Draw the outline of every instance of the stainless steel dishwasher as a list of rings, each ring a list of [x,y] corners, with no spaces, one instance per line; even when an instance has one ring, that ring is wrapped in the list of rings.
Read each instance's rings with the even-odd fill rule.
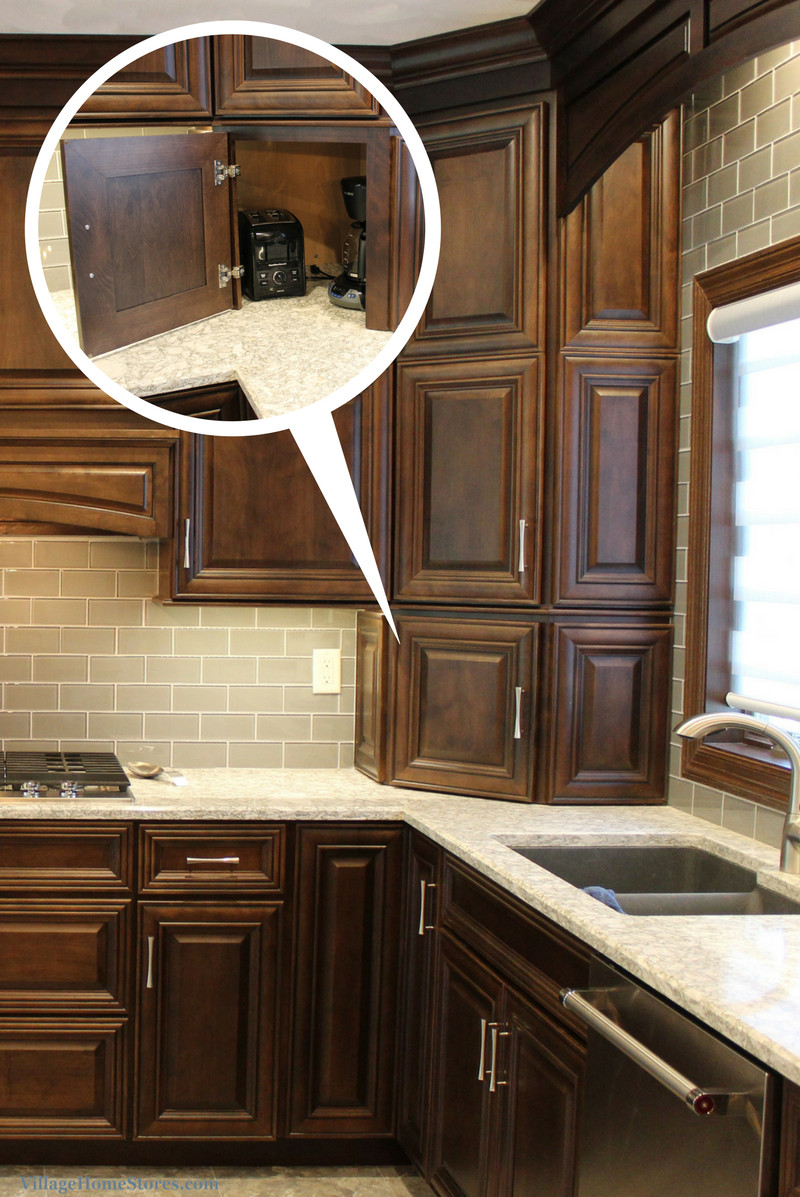
[[[563,991],[562,1004],[588,1024],[588,1053],[578,1152],[578,1197],[768,1197],[775,1192],[774,1110],[776,1079],[760,1066],[609,966],[596,960],[590,975],[591,989]]]

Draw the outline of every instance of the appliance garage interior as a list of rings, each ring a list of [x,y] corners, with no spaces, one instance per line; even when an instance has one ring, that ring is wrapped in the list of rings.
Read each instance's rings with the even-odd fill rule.
[[[371,23],[339,42],[395,95],[420,133],[435,175],[443,217],[439,268],[426,312],[394,365],[332,416],[398,632],[393,635],[291,432],[215,436],[214,422],[294,413],[343,383],[381,351],[407,308],[420,268],[426,218],[408,145],[359,80],[297,46],[225,29],[159,49],[99,87],[76,117],[50,164],[39,209],[42,270],[60,317],[109,378],[173,413],[202,417],[207,434],[148,419],[117,403],[78,371],[48,327],[29,279],[22,234],[29,179],[44,136],[77,85],[138,37],[89,33],[0,35],[0,277],[4,330],[0,351],[0,1170],[203,1171],[270,1192],[354,1188],[419,1197],[668,1196],[795,1197],[800,1191],[800,893],[796,856],[799,781],[791,636],[779,650],[779,697],[747,699],[748,669],[734,662],[752,575],[769,586],[773,628],[788,627],[769,552],[755,569],[744,552],[761,534],[738,497],[758,491],[743,469],[735,385],[758,372],[755,351],[708,337],[708,317],[800,285],[800,51],[795,0],[717,6],[545,0],[528,11],[403,42],[371,37]],[[798,525],[790,485],[778,525],[783,558]],[[791,345],[771,365],[791,378]]]

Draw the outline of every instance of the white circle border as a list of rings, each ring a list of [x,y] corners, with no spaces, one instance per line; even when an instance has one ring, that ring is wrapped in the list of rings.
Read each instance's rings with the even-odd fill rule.
[[[52,332],[70,358],[95,385],[123,405],[156,422],[188,432],[230,436],[257,435],[289,428],[296,416],[311,417],[314,411],[329,413],[362,392],[390,367],[422,318],[435,278],[441,242],[441,218],[438,191],[430,160],[414,124],[395,97],[369,70],[343,51],[307,33],[275,24],[250,21],[229,20],[201,22],[172,29],[141,41],[110,60],[81,85],[61,111],[44,139],[33,169],[27,196],[25,219],[25,241],[30,277],[39,306]],[[221,34],[251,35],[290,42],[330,61],[357,79],[383,107],[408,147],[416,170],[424,208],[424,246],[416,286],[408,306],[392,336],[366,367],[333,392],[296,412],[245,421],[208,421],[178,413],[168,412],[131,393],[108,377],[82,350],[59,317],[46,284],[39,245],[39,212],[46,171],[66,128],[88,98],[110,77],[143,55],[178,41]]]

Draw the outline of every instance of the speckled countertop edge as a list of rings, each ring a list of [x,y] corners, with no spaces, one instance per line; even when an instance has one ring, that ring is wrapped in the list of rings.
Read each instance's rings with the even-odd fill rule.
[[[380,786],[356,771],[204,769],[187,771],[187,786],[177,787],[162,781],[136,781],[132,787],[134,800],[96,799],[8,802],[0,806],[0,819],[238,820],[405,821],[456,856],[794,1082],[800,1084],[800,916],[757,916],[631,917],[613,911],[512,851],[511,843],[623,842],[633,838],[666,844],[697,844],[758,870],[760,882],[800,898],[800,882],[777,873],[778,851],[668,807],[545,807]]]

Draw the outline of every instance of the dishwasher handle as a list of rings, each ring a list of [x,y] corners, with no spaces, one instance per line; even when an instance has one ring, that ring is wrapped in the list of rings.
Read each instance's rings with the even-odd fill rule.
[[[703,1089],[675,1069],[593,1005],[579,991],[564,989],[560,995],[562,1005],[576,1015],[657,1081],[679,1098],[698,1116],[737,1114],[741,1112],[741,1102],[747,1098],[747,1094],[731,1094]]]

